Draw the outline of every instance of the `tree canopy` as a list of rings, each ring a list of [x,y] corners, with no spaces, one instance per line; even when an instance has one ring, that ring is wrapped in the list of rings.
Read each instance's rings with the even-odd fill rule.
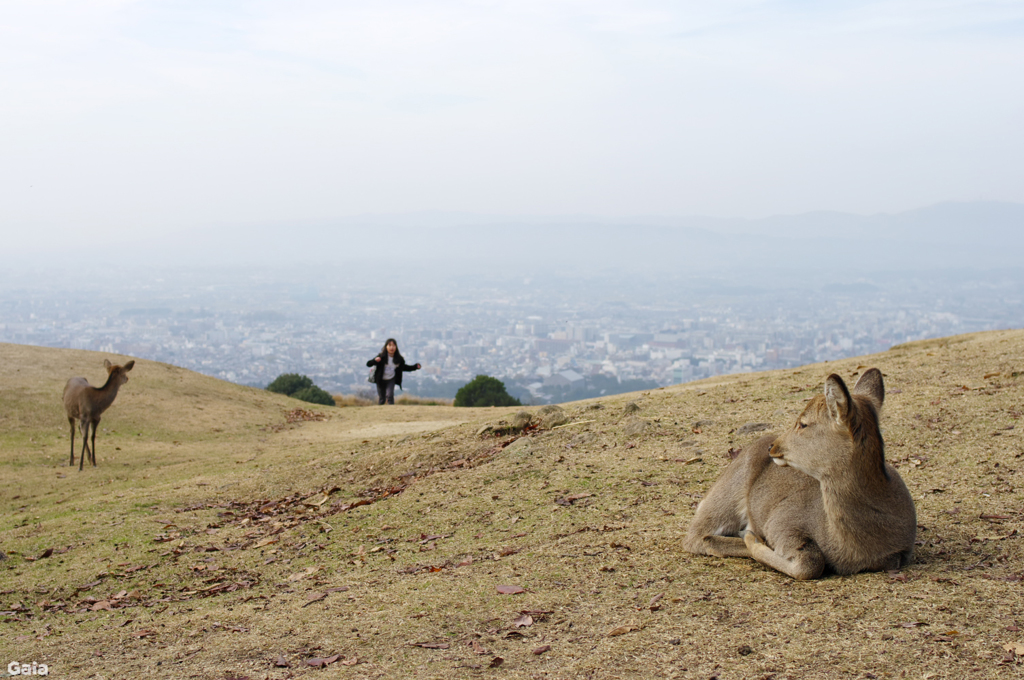
[[[280,375],[266,387],[267,391],[282,394],[310,403],[334,406],[335,402],[332,396],[324,390],[315,385],[311,379],[304,375],[291,373]]]
[[[287,373],[280,375],[266,387],[267,390],[275,393],[284,394],[290,396],[302,389],[314,386],[314,383],[309,377],[295,373]]]
[[[455,397],[454,406],[469,407],[504,406],[514,406],[521,405],[520,401],[507,393],[505,386],[500,380],[486,375],[477,375],[474,379],[458,390]]]
[[[315,385],[301,389],[291,395],[294,398],[310,403],[333,406],[336,405],[334,399],[329,393]]]

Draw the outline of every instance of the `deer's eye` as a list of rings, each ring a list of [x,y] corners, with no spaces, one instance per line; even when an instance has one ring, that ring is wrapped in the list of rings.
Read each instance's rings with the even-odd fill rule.
[[[808,425],[807,423],[802,421],[798,421],[797,425],[797,429],[800,430],[804,429],[809,426]]]

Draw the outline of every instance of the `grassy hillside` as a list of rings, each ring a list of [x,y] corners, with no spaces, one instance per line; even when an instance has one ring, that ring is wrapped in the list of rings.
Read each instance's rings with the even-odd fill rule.
[[[539,427],[513,432],[514,409],[459,409],[443,406],[324,408],[141,360],[100,425],[97,468],[68,468],[68,428],[59,396],[67,377],[79,374],[100,385],[104,354],[0,344],[0,552],[0,660],[45,663],[60,678],[506,677],[510,678],[713,677],[1020,677],[1024,650],[1024,554],[1024,453],[1019,416],[1024,407],[1024,331],[1006,331],[904,345],[874,356],[768,373],[731,376],[647,392],[564,405],[564,420],[529,407]],[[888,387],[883,422],[888,455],[914,494],[920,527],[916,562],[901,573],[871,573],[800,584],[748,560],[699,557],[682,552],[679,544],[696,504],[736,450],[761,435],[744,424],[786,428],[831,371],[853,382],[865,365],[881,367]]]

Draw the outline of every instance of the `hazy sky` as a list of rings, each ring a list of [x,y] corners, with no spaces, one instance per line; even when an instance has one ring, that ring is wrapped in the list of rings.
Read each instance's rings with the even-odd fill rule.
[[[18,229],[31,242],[116,238],[138,228],[168,233],[202,225],[434,210],[516,215],[671,215],[762,216],[825,209],[864,213],[901,211],[947,200],[1024,200],[1024,3],[955,1],[827,2],[603,0],[354,2],[315,0],[280,2],[216,0],[5,0],[0,6],[0,223],[6,234]]]

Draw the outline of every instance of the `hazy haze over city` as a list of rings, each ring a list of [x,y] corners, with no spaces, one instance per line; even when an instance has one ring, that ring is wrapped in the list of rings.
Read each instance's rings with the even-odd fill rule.
[[[504,376],[539,400],[565,397],[577,376],[663,384],[722,372],[776,367],[878,350],[908,339],[1021,324],[1024,236],[1024,5],[1009,2],[697,3],[660,2],[174,3],[145,0],[60,2],[7,2],[0,24],[0,135],[0,341],[116,351],[171,362],[239,382],[263,384],[279,370],[306,372],[336,391],[356,388],[359,359],[393,333],[438,383],[462,380],[478,371]]]

